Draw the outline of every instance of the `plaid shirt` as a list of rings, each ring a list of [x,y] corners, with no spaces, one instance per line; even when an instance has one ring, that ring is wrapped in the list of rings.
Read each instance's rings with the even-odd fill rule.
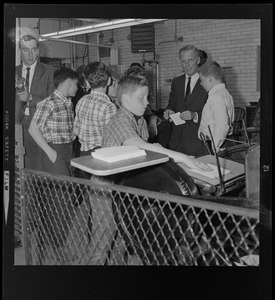
[[[127,140],[134,137],[139,137],[146,141],[147,141],[149,136],[147,124],[144,118],[140,117],[137,121],[133,114],[130,111],[123,107],[121,107],[117,112],[110,122],[105,128],[103,135],[103,140],[102,147],[106,147],[119,146],[123,144]]]
[[[58,144],[69,143],[73,141],[75,137],[73,133],[73,128],[74,114],[71,100],[66,98],[63,94],[56,90],[55,89],[54,93],[37,104],[36,111],[32,119],[31,123],[33,124],[40,125],[40,129],[43,136],[47,143],[52,142],[50,143]]]
[[[82,97],[78,102],[75,110],[76,112],[74,124],[74,132],[78,137],[81,144],[81,151],[86,151],[90,150],[96,146],[101,146],[102,142],[102,138],[103,130],[104,126],[110,121],[111,117],[115,114],[117,109],[115,105],[111,102],[108,96],[104,93],[92,90],[90,94]]]

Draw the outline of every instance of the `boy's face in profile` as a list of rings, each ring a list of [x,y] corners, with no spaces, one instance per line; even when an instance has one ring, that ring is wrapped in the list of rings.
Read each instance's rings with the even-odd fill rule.
[[[77,83],[78,83],[78,79],[69,79],[68,90],[68,97],[74,97],[76,93],[78,88]]]
[[[203,74],[199,74],[199,75],[201,82],[202,87],[208,92],[213,88],[212,77],[213,76],[206,76],[208,77],[201,75]]]
[[[147,100],[149,91],[147,86],[138,86],[134,92],[127,95],[128,99],[128,107],[127,107],[131,112],[137,116],[143,116],[148,104],[149,104],[148,99]]]

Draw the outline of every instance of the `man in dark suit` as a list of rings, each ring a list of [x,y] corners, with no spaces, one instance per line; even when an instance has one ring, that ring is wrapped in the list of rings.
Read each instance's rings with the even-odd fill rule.
[[[208,97],[208,94],[201,85],[198,73],[198,66],[200,62],[199,51],[194,45],[187,45],[179,50],[179,57],[185,74],[172,79],[171,90],[169,97],[169,103],[164,112],[164,119],[170,119],[170,115],[175,113],[180,112],[180,118],[186,122],[180,125],[175,125],[172,121],[172,130],[168,145],[169,149],[183,153],[187,155],[192,155],[196,157],[209,154],[206,147],[198,137],[198,130],[200,123],[202,110]]]
[[[22,101],[22,107],[19,119],[23,129],[23,142],[25,149],[25,167],[27,168],[36,169],[39,164],[41,150],[30,135],[28,129],[36,108],[37,103],[52,94],[55,88],[53,77],[55,68],[38,61],[39,51],[39,43],[37,39],[30,35],[23,35],[19,41],[19,46],[22,64],[17,66],[16,69],[17,76],[25,78],[25,91],[17,94],[16,101]]]

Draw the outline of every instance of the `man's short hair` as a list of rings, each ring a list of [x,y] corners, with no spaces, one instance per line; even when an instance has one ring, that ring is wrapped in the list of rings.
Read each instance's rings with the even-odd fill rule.
[[[187,45],[183,47],[179,50],[179,57],[180,57],[182,52],[188,51],[192,50],[197,58],[198,56],[199,58],[199,52],[198,48],[193,45]]]
[[[146,77],[147,75],[147,71],[143,67],[136,65],[131,66],[130,68],[125,71],[124,76],[139,76]]]
[[[217,62],[212,60],[209,60],[201,66],[198,70],[198,73],[204,76],[205,77],[213,76],[216,80],[221,80],[219,81],[225,82],[225,76],[224,72],[222,68]]]
[[[22,40],[23,41],[28,41],[35,40],[37,45],[37,48],[39,48],[39,42],[34,36],[30,35],[23,35],[19,40],[19,48],[21,49]]]
[[[147,80],[148,79],[138,77],[136,76],[123,76],[118,83],[116,93],[117,98],[119,102],[121,102],[123,93],[124,94],[128,94],[129,95],[134,93],[137,89],[137,88],[146,86],[149,90],[149,84]]]
[[[79,66],[76,70],[76,71],[78,74],[78,81],[80,84],[80,85],[84,86],[85,84],[85,79],[84,70],[86,66],[86,65],[83,64]]]
[[[207,61],[208,57],[207,53],[203,50],[199,50],[199,51],[200,60],[199,67],[201,66]]]
[[[59,84],[64,82],[65,81],[70,78],[70,79],[75,80],[77,79],[78,81],[78,73],[75,71],[69,68],[65,67],[61,67],[57,69],[56,69],[54,73],[54,83],[56,88],[57,88]]]
[[[114,68],[116,67],[114,67],[110,65],[109,64],[108,69],[109,73],[112,79],[118,81],[122,78],[122,77],[119,71]]]
[[[90,85],[92,89],[97,88],[101,88],[99,87],[105,88],[107,85],[110,74],[107,67],[104,63],[100,62],[92,62],[94,63],[89,63],[85,68],[84,70],[84,74]]]

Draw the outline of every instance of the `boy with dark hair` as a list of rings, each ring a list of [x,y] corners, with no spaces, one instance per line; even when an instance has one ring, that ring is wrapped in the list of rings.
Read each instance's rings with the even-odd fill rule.
[[[72,157],[72,143],[75,137],[73,133],[73,127],[74,115],[71,97],[75,96],[77,90],[78,76],[77,72],[65,67],[61,67],[55,71],[54,76],[55,89],[52,95],[51,95],[37,104],[37,108],[30,125],[29,132],[37,144],[42,150],[38,169],[48,172],[63,175],[70,176],[70,161]],[[73,222],[75,210],[73,204],[72,197],[65,197],[64,187],[55,184],[51,189],[51,194],[45,193],[45,188],[49,188],[47,183],[42,180],[37,195],[37,199],[34,200],[40,215],[41,221],[46,232],[47,238],[40,241],[42,245],[50,241],[57,259],[62,264],[72,260],[71,255],[66,247],[66,243],[69,230]],[[74,196],[74,192],[69,187],[69,193]]]
[[[202,116],[198,132],[198,136],[200,139],[201,133],[205,136],[207,140],[211,140],[210,133],[208,127],[209,125],[212,134],[216,150],[218,152],[223,144],[226,138],[226,136],[231,134],[233,129],[232,124],[234,117],[234,102],[232,97],[229,92],[226,88],[225,83],[225,76],[223,71],[220,65],[215,61],[208,61],[198,69],[202,87],[208,92],[208,98],[202,112]]]
[[[62,67],[54,72],[54,77],[55,89],[52,95],[37,104],[37,108],[30,125],[29,132],[37,144],[42,150],[40,161],[40,170],[68,176],[70,175],[69,165],[72,154],[72,143],[75,137],[73,133],[73,126],[74,116],[71,99],[75,94],[77,90],[78,74],[69,68]]]
[[[91,86],[91,90],[90,94],[83,96],[78,102],[76,106],[76,114],[74,124],[74,132],[78,137],[81,145],[80,152],[80,156],[90,155],[95,149],[101,147],[102,141],[102,134],[104,126],[109,122],[111,118],[116,112],[117,108],[110,100],[106,93],[107,86],[110,81],[110,77],[108,69],[104,63],[98,62],[89,63],[84,70],[85,76]],[[90,179],[90,174],[81,172],[81,176],[87,179]]]

